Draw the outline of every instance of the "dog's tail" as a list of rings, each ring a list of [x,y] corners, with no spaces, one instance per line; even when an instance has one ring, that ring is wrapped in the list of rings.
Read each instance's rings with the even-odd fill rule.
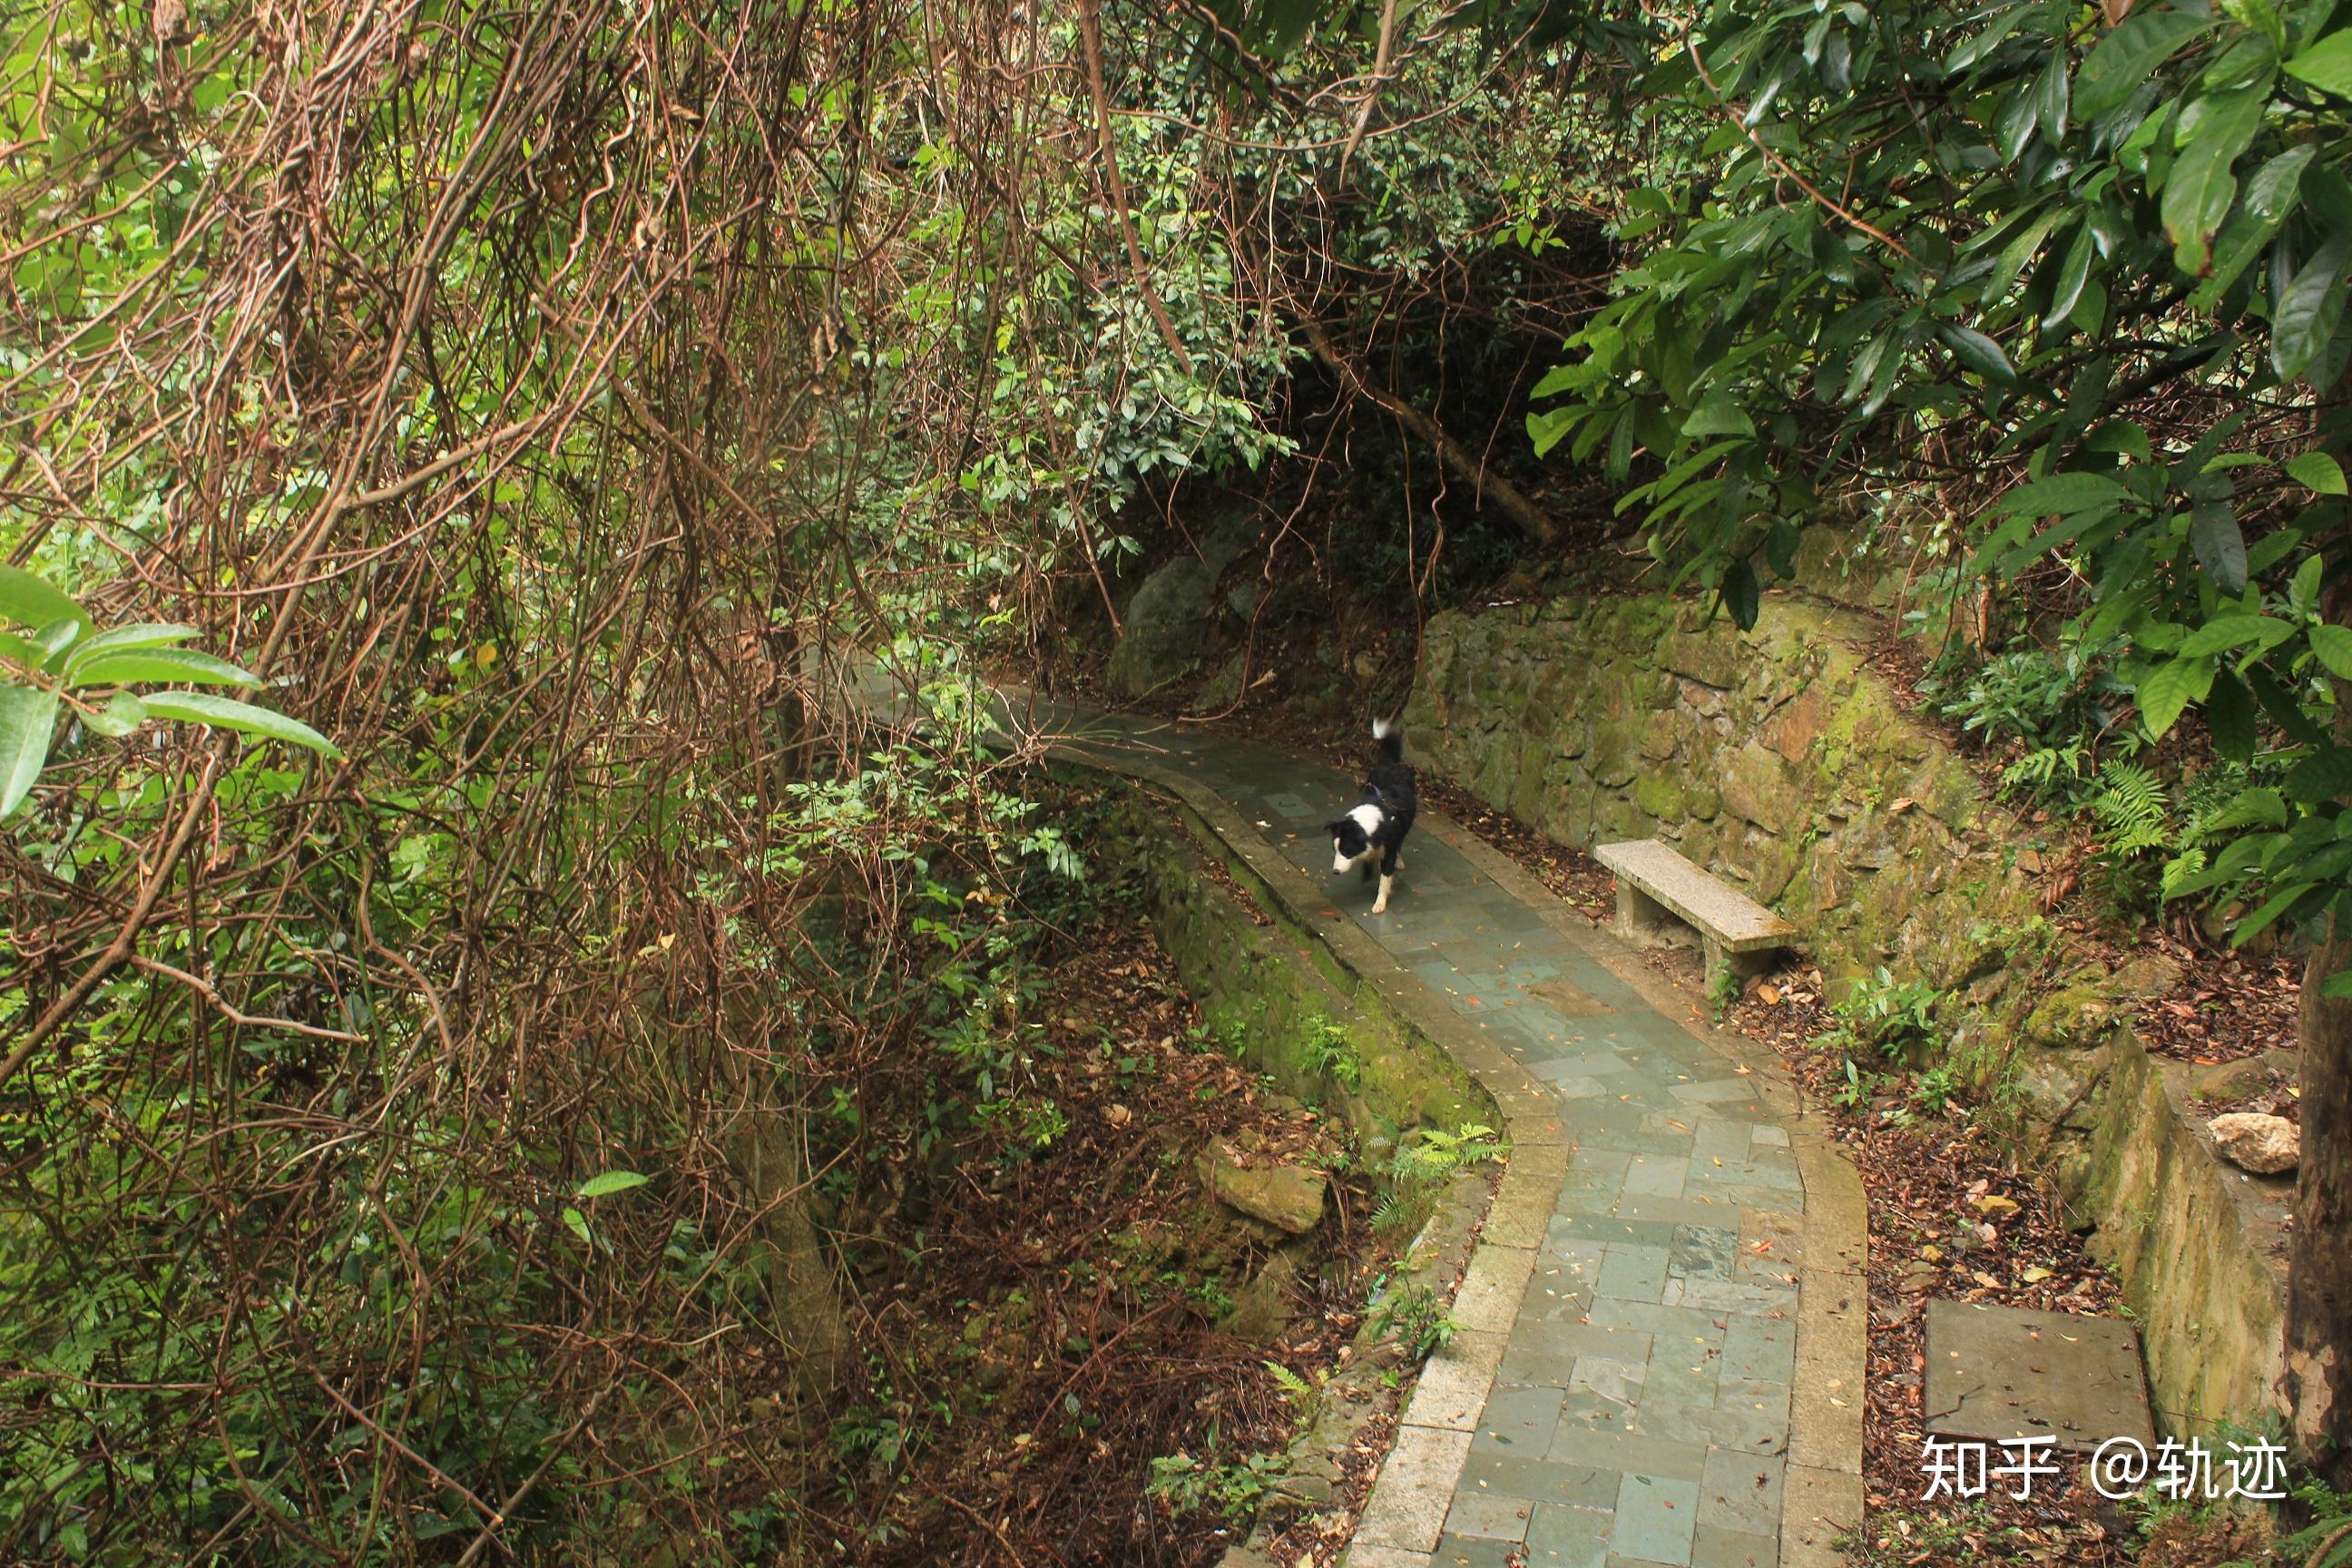
[[[1372,732],[1376,742],[1376,753],[1379,761],[1386,763],[1401,762],[1402,755],[1402,741],[1401,732],[1391,720],[1380,719],[1373,721]]]

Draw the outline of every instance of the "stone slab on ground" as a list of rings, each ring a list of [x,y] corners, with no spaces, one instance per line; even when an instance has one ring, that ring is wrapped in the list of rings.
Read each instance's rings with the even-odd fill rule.
[[[2089,1450],[2111,1437],[2131,1437],[2151,1447],[2155,1441],[2137,1332],[2119,1319],[2029,1310],[1939,1299],[1927,1302],[1925,1334],[1925,1405],[1927,1430],[1939,1436],[1996,1442],[2028,1436],[2053,1436],[2062,1448]]]

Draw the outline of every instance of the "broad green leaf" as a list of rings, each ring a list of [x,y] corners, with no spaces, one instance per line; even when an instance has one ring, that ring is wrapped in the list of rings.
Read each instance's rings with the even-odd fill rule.
[[[2293,635],[2294,628],[2288,623],[2271,616],[2243,614],[2224,616],[2198,629],[2181,643],[2176,656],[2192,658],[2213,655],[2252,645],[2275,646]]]
[[[2342,318],[2344,310],[2342,284],[2347,262],[2352,260],[2352,234],[2339,233],[2326,243],[2294,276],[2274,304],[2272,327],[2272,357],[2273,367],[2283,381],[2292,381],[2303,374],[2326,349]]]
[[[2271,0],[2221,0],[2221,8],[2231,19],[2265,37],[2271,44],[2274,52],[2284,55],[2286,47],[2285,29]]]
[[[1682,426],[1682,435],[1694,437],[1753,437],[1757,432],[1748,412],[1729,397],[1718,395],[1706,397],[1690,414]]]
[[[2039,118],[2042,134],[2053,148],[2063,142],[2070,116],[2071,81],[2068,58],[2063,47],[2053,50],[2038,83]]]
[[[1722,601],[1731,615],[1735,624],[1744,630],[1754,627],[1760,611],[1760,586],[1753,570],[1745,561],[1736,561],[1727,569],[1721,592]]]
[[[0,819],[12,815],[37,781],[46,762],[58,703],[55,693],[0,679]]]
[[[67,620],[86,628],[90,624],[89,616],[70,597],[38,576],[16,567],[0,564],[0,618],[37,628]]]
[[[195,650],[172,648],[124,649],[88,658],[78,653],[69,671],[76,687],[123,685],[134,682],[176,682],[247,687],[260,685],[259,678],[234,664]]]
[[[1529,413],[1526,417],[1526,427],[1537,457],[1544,457],[1573,428],[1586,416],[1588,411],[1580,405],[1573,405],[1558,409]]]
[[[2216,667],[2211,658],[2172,658],[2150,669],[2139,681],[2135,697],[2151,739],[2159,739],[2168,732],[2190,701],[2200,700],[2210,690]]]
[[[2342,468],[2334,458],[2325,453],[2314,451],[2302,454],[2289,460],[2284,466],[2287,475],[2306,489],[2322,495],[2343,496],[2347,493],[2347,480]]]
[[[2232,929],[2231,942],[2232,948],[2241,947],[2272,924],[2313,891],[2313,883],[2298,882],[2283,889]]]
[[[88,626],[89,622],[62,617],[41,627],[34,633],[31,640],[41,650],[40,669],[53,674],[58,670]]]
[[[311,727],[282,714],[239,701],[204,693],[161,691],[143,694],[142,700],[151,714],[156,718],[186,721],[229,729],[240,732],[303,746],[331,757],[341,758],[341,751]]]
[[[2313,626],[2306,635],[2318,661],[2332,674],[2340,679],[2352,680],[2352,629],[2327,624]]]
[[[2299,700],[2263,668],[2257,665],[2242,672],[2266,715],[2298,744],[2317,746],[2328,743],[2328,736],[2304,708]]]
[[[2338,745],[2318,750],[2297,764],[2287,775],[2283,787],[2288,799],[2308,805],[2321,804],[2352,793],[2352,750]]]
[[[2082,472],[2065,472],[2037,479],[2006,492],[1994,504],[1997,511],[2033,516],[2064,514],[2117,506],[2130,497],[2126,487],[2109,476]]]
[[[1531,390],[1528,395],[1532,399],[1545,398],[1576,386],[1580,367],[1568,364],[1554,366]]]
[[[562,1212],[562,1218],[566,1226],[578,1238],[582,1243],[593,1245],[591,1234],[584,1215],[575,1207],[566,1205]]]
[[[2031,142],[2039,126],[2041,100],[2037,82],[2026,82],[2015,87],[1997,119],[1995,128],[2000,153],[2003,163],[2014,163]]]
[[[2227,760],[2241,763],[2252,761],[2258,742],[2257,710],[2248,689],[2228,669],[2219,670],[2206,701],[2205,717],[2217,752]]]
[[[2231,504],[2225,500],[2201,500],[2193,509],[2189,538],[2192,552],[2224,594],[2233,595],[2244,592],[2247,575],[2247,553],[2242,528]]]
[[[650,1178],[641,1173],[625,1171],[611,1171],[593,1177],[583,1183],[577,1190],[577,1195],[583,1199],[592,1199],[645,1185]]]
[[[2183,273],[2197,277],[2207,270],[2210,241],[2219,230],[2236,196],[2237,184],[2231,170],[2261,124],[2269,96],[2267,91],[2250,89],[2200,97],[2184,111],[2177,135],[2179,151],[2163,190],[2161,215],[2167,235],[2174,241],[2176,264]]]
[[[2014,279],[2039,249],[2063,215],[2052,212],[2026,228],[2003,247],[1980,291],[1980,304],[1988,309],[2004,298]]]
[[[1937,337],[1950,349],[1964,366],[2000,384],[2014,386],[2017,378],[2015,370],[1997,342],[1981,332],[1954,324],[1937,328]]]
[[[2305,142],[2270,158],[2246,183],[2245,207],[2256,217],[2273,226],[2282,221],[2294,210],[2305,169],[2316,154],[2316,146]]]
[[[2060,265],[2060,269],[2053,289],[2051,306],[2042,323],[2042,330],[2047,331],[2064,322],[2081,298],[2095,250],[2095,237],[2088,223],[2080,226]]]
[[[2023,5],[2011,5],[1997,12],[1991,23],[1981,32],[1958,45],[1945,63],[1946,75],[1958,75],[1990,53],[2031,15],[2031,8]]]
[[[2077,75],[2074,97],[2076,118],[2084,122],[2095,121],[2121,106],[2159,65],[2192,38],[2212,26],[2211,21],[2169,9],[2137,10],[2105,36],[2087,58]]]
[[[83,641],[65,666],[68,677],[88,661],[100,654],[164,647],[197,637],[198,633],[195,627],[172,624],[144,623],[112,628]]]
[[[2283,68],[2291,76],[2338,96],[2352,97],[2352,30],[2345,30],[2323,38],[2284,61]]]
[[[2084,442],[2087,450],[2130,457],[2140,462],[2147,462],[2153,456],[2153,447],[2146,429],[2137,423],[2126,419],[2116,419],[2105,422],[2092,431]]]
[[[89,727],[100,735],[115,739],[132,732],[150,717],[145,705],[134,695],[127,691],[118,691],[102,710],[88,719]]]
[[[2307,612],[2316,607],[2320,584],[2325,567],[2325,561],[2319,554],[2315,553],[2306,557],[2291,578],[2289,587],[2289,603],[2298,612]]]
[[[1841,235],[1825,225],[1814,228],[1810,246],[1810,254],[1814,267],[1832,281],[1843,286],[1852,286],[1856,280],[1857,275],[1853,253]]]

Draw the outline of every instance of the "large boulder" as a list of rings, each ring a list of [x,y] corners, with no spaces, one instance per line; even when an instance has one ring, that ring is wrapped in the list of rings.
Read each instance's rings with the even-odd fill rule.
[[[1105,673],[1113,690],[1128,698],[1141,698],[1189,674],[1195,667],[1209,624],[1215,578],[1207,563],[1189,553],[1161,565],[1148,577],[1127,606],[1122,632]]]
[[[1122,632],[1105,673],[1115,692],[1129,698],[1144,697],[1190,674],[1199,664],[1203,640],[1221,615],[1245,623],[1255,607],[1256,583],[1244,583],[1221,602],[1214,590],[1219,576],[1256,543],[1262,532],[1261,514],[1255,505],[1234,504],[1211,513],[1197,534],[1197,552],[1180,555],[1150,574],[1124,611]]]

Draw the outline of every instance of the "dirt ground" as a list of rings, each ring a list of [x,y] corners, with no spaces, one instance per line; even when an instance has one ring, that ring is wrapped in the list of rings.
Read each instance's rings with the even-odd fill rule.
[[[1041,1151],[1030,1147],[1048,1122],[1010,1124],[998,1159],[964,1159],[923,1205],[904,1205],[877,1226],[901,1262],[866,1299],[866,1374],[833,1419],[831,1486],[808,1500],[848,1562],[870,1566],[966,1563],[1196,1565],[1214,1560],[1244,1530],[1263,1479],[1248,1457],[1281,1449],[1297,1420],[1276,1364],[1309,1382],[1341,1357],[1362,1321],[1367,1283],[1386,1247],[1370,1229],[1373,1186],[1354,1166],[1348,1134],[1312,1108],[1276,1093],[1200,1029],[1198,1012],[1147,926],[1123,912],[1102,921],[1038,978],[1033,1005],[1045,1027],[1020,1067],[1018,1105],[1051,1106],[1063,1124]],[[1193,1162],[1213,1141],[1255,1162],[1310,1163],[1332,1170],[1331,1199],[1319,1229],[1288,1247],[1207,1201]],[[1288,1285],[1255,1292],[1249,1284],[1280,1251]]]

